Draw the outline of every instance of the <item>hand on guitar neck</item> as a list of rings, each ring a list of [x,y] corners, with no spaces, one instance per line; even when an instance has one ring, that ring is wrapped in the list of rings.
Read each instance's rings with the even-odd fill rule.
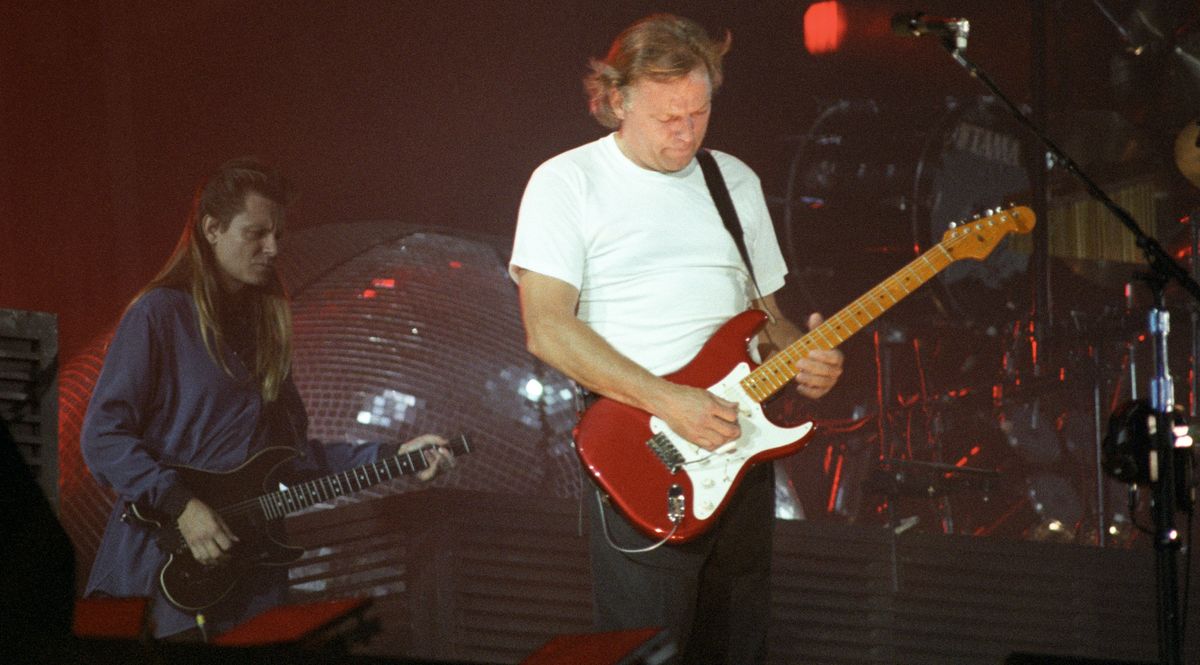
[[[796,391],[802,396],[809,399],[819,399],[828,393],[836,384],[843,371],[844,357],[839,349],[811,349],[805,354],[790,362]],[[768,313],[769,319],[759,339],[760,354],[768,360],[806,335],[798,326],[780,314],[773,294],[753,303],[754,308]],[[813,312],[806,320],[808,331],[815,330],[825,322],[821,314]]]
[[[448,470],[454,468],[454,456],[446,438],[432,434],[423,434],[408,441],[399,448],[398,453],[407,453],[420,450],[421,455],[429,466],[415,475],[422,482],[430,480],[443,470]]]

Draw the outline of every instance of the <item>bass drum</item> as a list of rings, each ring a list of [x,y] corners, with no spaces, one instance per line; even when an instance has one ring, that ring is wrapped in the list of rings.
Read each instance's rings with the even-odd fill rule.
[[[951,224],[991,210],[1004,208],[1015,202],[1030,202],[1032,190],[1028,168],[1032,144],[1027,134],[1000,104],[988,98],[977,98],[961,105],[951,102],[922,147],[913,183],[910,212],[915,246],[921,252],[939,242]],[[940,275],[938,291],[948,315],[964,317],[964,323],[993,327],[1025,314],[1029,309],[1031,289],[1028,270],[1032,249],[1032,237],[1009,235],[983,261],[959,261],[948,266]]]
[[[996,471],[997,475],[986,494],[965,493],[954,501],[958,532],[979,536],[1058,542],[1075,542],[1084,523],[1086,508],[1073,477],[1060,471],[1027,469],[1014,450],[1001,441],[993,440],[972,449],[971,456],[964,456],[971,468]]]
[[[1030,142],[1003,109],[986,97],[962,101],[951,99],[939,108],[886,109],[873,100],[838,100],[821,109],[807,132],[800,136],[789,167],[787,188],[782,199],[783,243],[793,266],[854,267],[839,280],[866,289],[939,241],[950,223],[968,219],[975,213],[1006,207],[1010,201],[1028,202],[1031,181],[1025,167]],[[1022,309],[1028,291],[1015,284],[1027,271],[1031,243],[1021,246],[1009,237],[984,262],[961,261],[951,265],[927,290],[936,299],[936,316],[958,324],[1007,320],[1009,311]],[[862,260],[864,255],[895,257],[880,261]]]
[[[822,108],[806,133],[799,136],[790,163],[781,216],[790,263],[795,266],[807,266],[829,258],[832,253],[912,253],[911,236],[904,225],[919,154],[926,130],[910,119],[885,111],[872,99],[840,99]]]

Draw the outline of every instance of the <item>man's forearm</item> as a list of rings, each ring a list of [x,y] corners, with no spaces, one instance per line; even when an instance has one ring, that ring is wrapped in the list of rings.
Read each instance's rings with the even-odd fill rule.
[[[653,404],[655,394],[660,393],[667,382],[651,373],[616,350],[582,321],[572,317],[568,319],[545,321],[526,321],[530,351],[540,359],[574,380],[588,390],[652,413],[656,411]]]

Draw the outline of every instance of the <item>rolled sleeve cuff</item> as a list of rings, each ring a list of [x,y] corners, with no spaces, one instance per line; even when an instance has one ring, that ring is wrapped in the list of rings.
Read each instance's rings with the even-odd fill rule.
[[[195,496],[190,490],[181,484],[177,483],[169,488],[164,494],[156,507],[162,513],[174,519],[178,518],[182,514],[188,502]]]

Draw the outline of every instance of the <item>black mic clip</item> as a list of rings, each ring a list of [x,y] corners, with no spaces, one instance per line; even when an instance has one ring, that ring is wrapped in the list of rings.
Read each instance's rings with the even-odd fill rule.
[[[936,35],[942,38],[948,47],[955,51],[966,49],[970,28],[968,19],[933,17],[919,12],[900,13],[893,15],[891,23],[892,31],[896,34],[906,36]]]

